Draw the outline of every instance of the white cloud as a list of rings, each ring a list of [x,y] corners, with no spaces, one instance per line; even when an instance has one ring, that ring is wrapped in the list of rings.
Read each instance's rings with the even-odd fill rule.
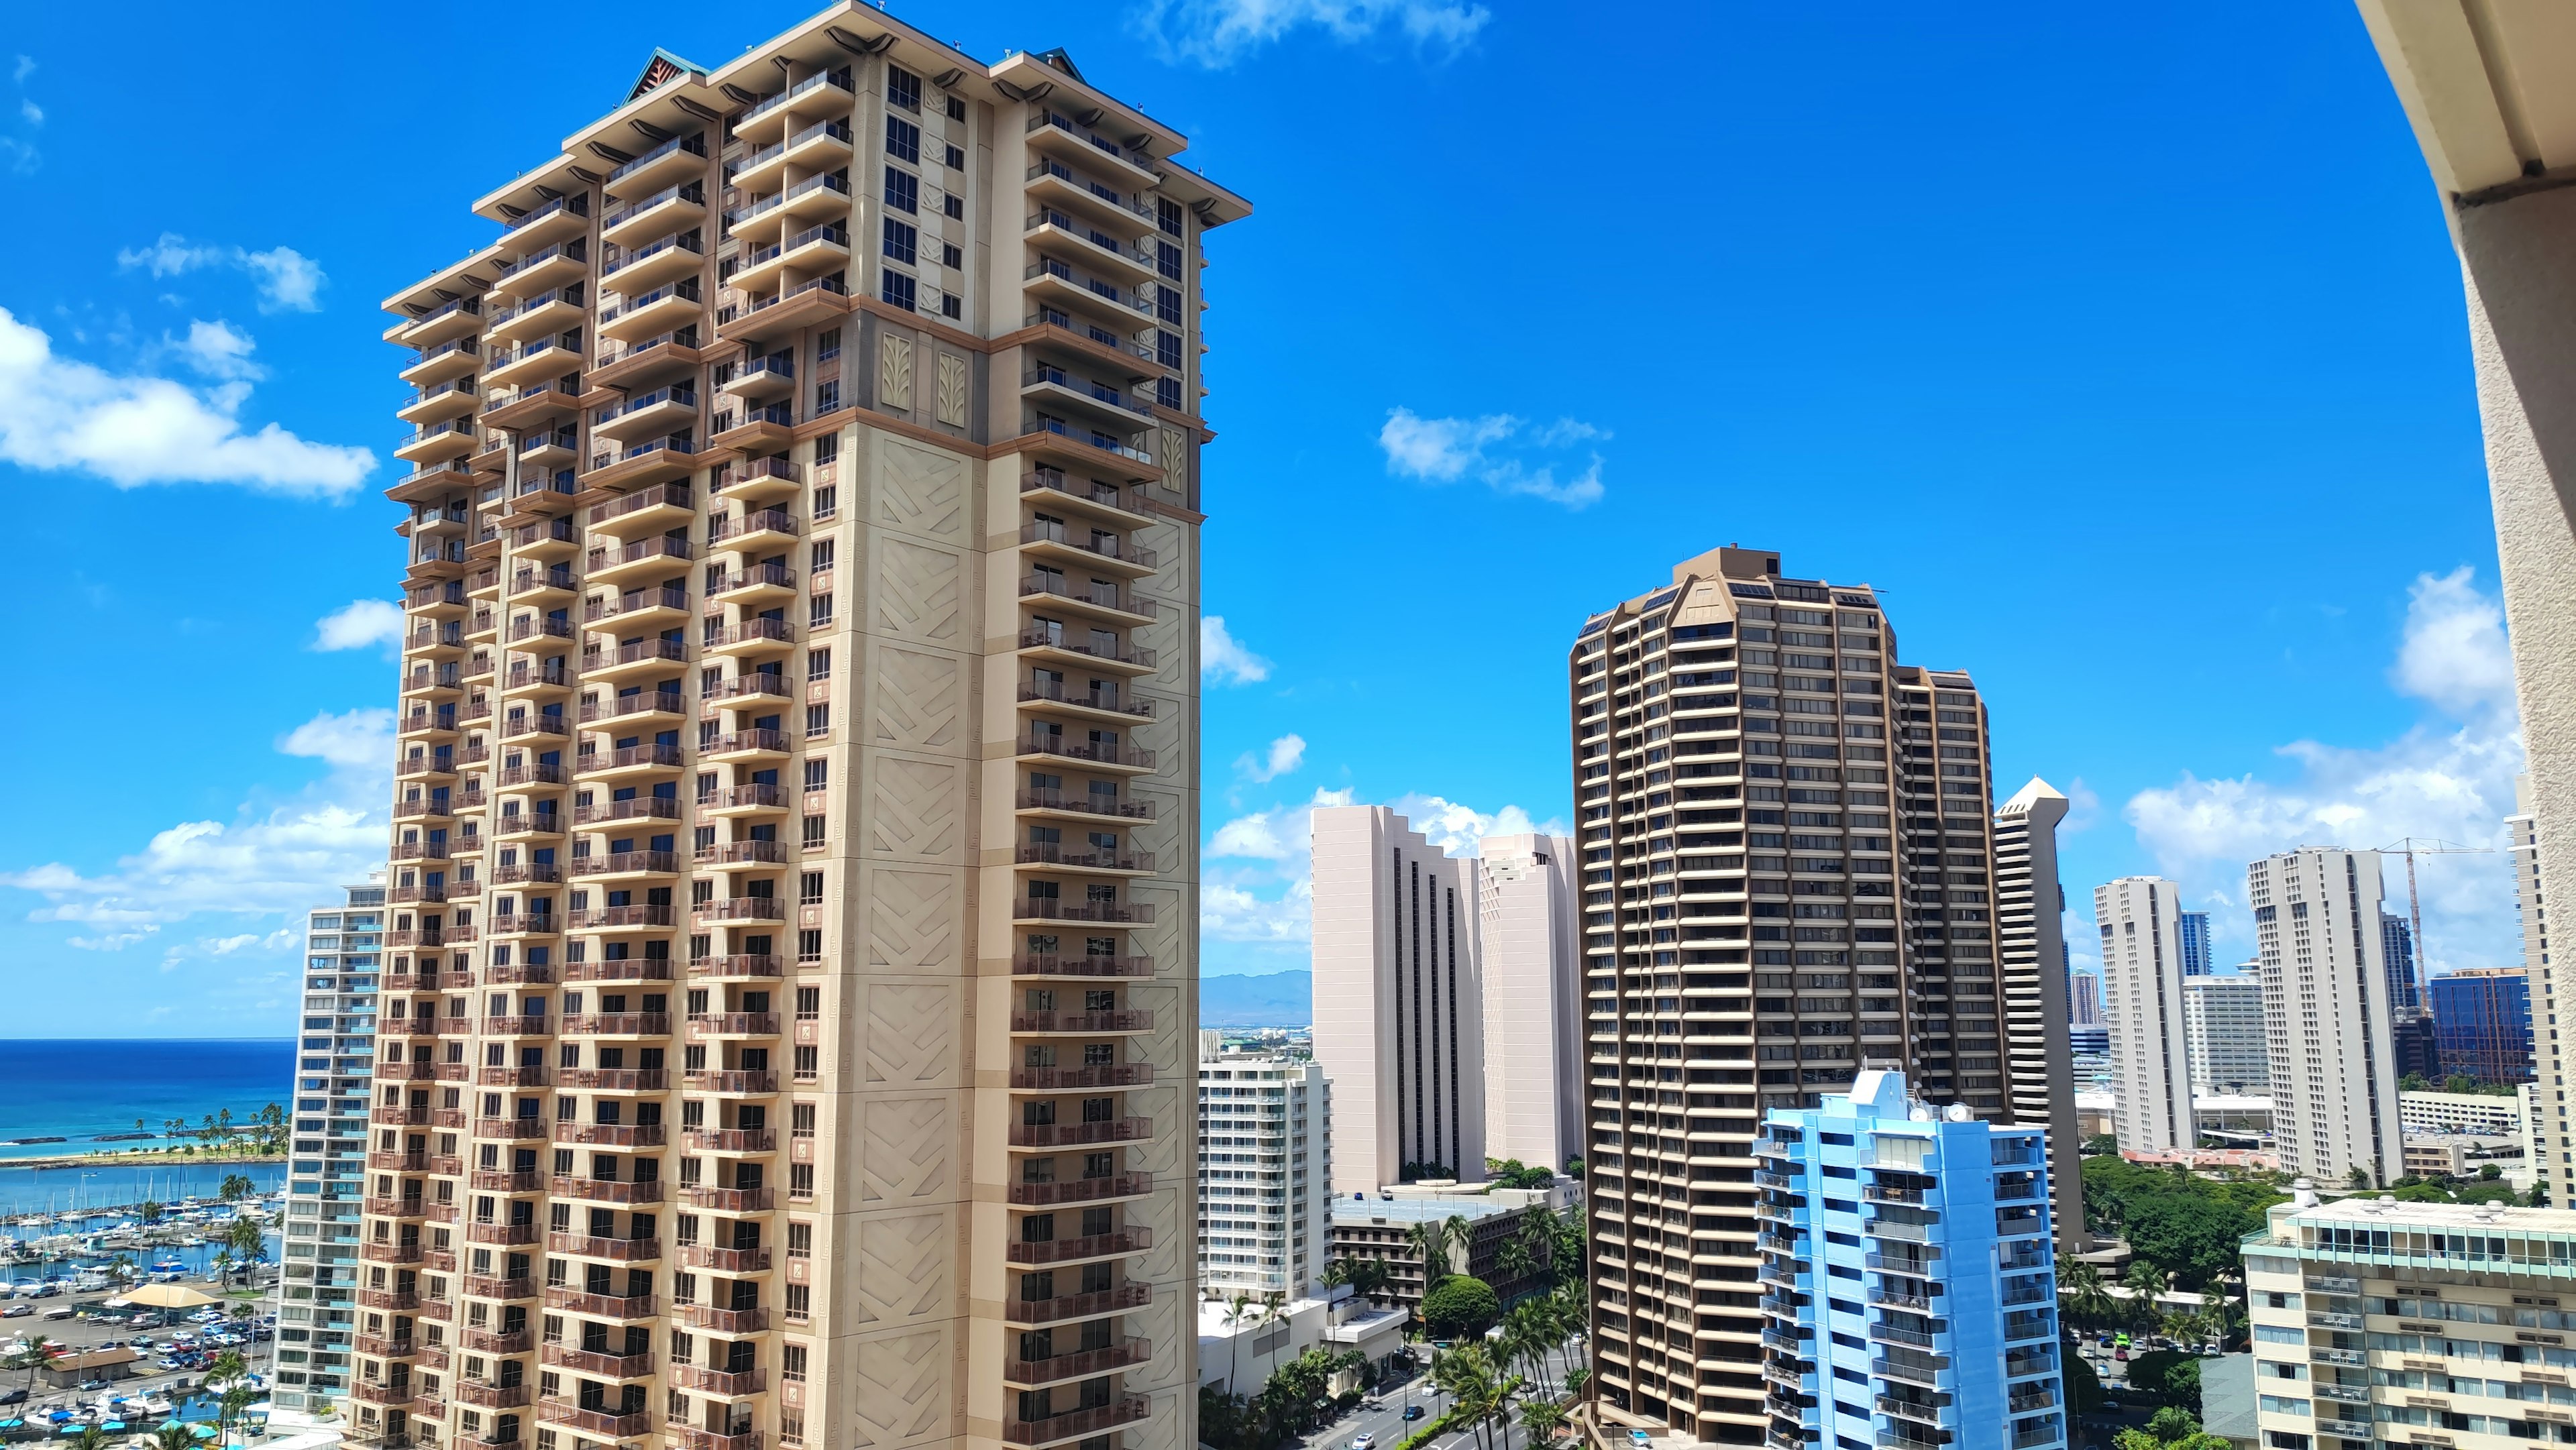
[[[44,120],[44,113],[38,105],[31,100],[22,99],[20,103],[20,115],[32,126],[40,126]]]
[[[1306,742],[1298,735],[1292,733],[1271,741],[1264,755],[1257,757],[1249,752],[1237,760],[1237,769],[1249,780],[1266,783],[1299,768],[1303,761]]]
[[[249,382],[237,378],[200,391],[165,378],[118,374],[54,354],[48,335],[0,307],[0,459],[28,469],[80,469],[123,487],[172,482],[238,483],[263,491],[330,498],[356,489],[376,467],[368,449],[310,443],[272,423],[246,434],[237,416],[249,393]]]
[[[1537,833],[1563,835],[1569,830],[1562,822],[1535,823],[1525,809],[1509,803],[1490,814],[1432,795],[1409,793],[1386,803],[1391,809],[1409,821],[1413,828],[1451,857],[1479,855],[1481,839],[1488,836]]]
[[[1230,880],[1211,877],[1201,889],[1201,929],[1203,936],[1248,943],[1303,943],[1311,939],[1312,889],[1312,814],[1318,808],[1354,804],[1355,791],[1318,789],[1304,802],[1241,815],[1220,824],[1202,853],[1205,860],[1261,863],[1232,871]],[[1474,855],[1481,836],[1533,831],[1564,833],[1565,827],[1555,821],[1535,826],[1525,809],[1508,804],[1489,814],[1434,796],[1413,793],[1386,803],[1449,855]]]
[[[74,942],[100,949],[119,936],[133,941],[163,925],[204,917],[289,917],[308,909],[342,883],[359,880],[383,862],[388,828],[393,720],[390,709],[360,709],[337,715],[322,713],[279,739],[281,753],[325,760],[331,772],[290,802],[244,806],[231,822],[192,819],[163,829],[108,871],[91,876],[58,862],[0,875],[0,885],[34,894],[46,902],[27,913],[29,921],[80,923],[114,930]],[[211,939],[226,940],[248,928],[233,925]],[[265,940],[281,927],[253,931],[253,940]]]
[[[1239,886],[1212,883],[1201,887],[1201,935],[1227,941],[1262,943],[1304,943],[1311,940],[1311,885],[1303,880],[1292,883],[1278,897],[1264,898]]]
[[[1579,511],[1603,498],[1602,458],[1594,452],[1581,473],[1561,482],[1555,466],[1499,451],[1498,444],[1517,443],[1545,451],[1609,437],[1605,431],[1569,418],[1534,429],[1512,414],[1498,414],[1467,418],[1423,418],[1403,406],[1391,410],[1378,438],[1390,473],[1434,483],[1450,483],[1472,478],[1499,493],[1542,498]]]
[[[1165,61],[1186,59],[1210,68],[1223,68],[1300,28],[1317,28],[1343,44],[1364,42],[1392,28],[1420,48],[1453,57],[1473,41],[1492,17],[1483,5],[1432,0],[1146,0],[1135,16],[1135,27],[1157,46]]]
[[[284,246],[256,252],[237,246],[191,245],[178,233],[164,232],[148,247],[120,250],[118,258],[121,267],[147,269],[155,279],[213,268],[239,269],[252,275],[260,297],[260,311],[319,311],[318,291],[328,280],[316,262]]]
[[[380,646],[391,652],[397,648],[403,635],[404,617],[399,605],[380,599],[359,599],[317,621],[317,636],[311,648],[317,651],[341,651]]]
[[[222,321],[191,321],[188,337],[172,344],[191,366],[204,375],[223,380],[254,381],[266,377],[265,369],[249,360],[256,345],[253,339]]]
[[[23,84],[38,66],[33,57],[23,54],[17,54],[12,71],[12,81],[16,84]]]
[[[2524,763],[2501,612],[2464,570],[2415,580],[2392,683],[2450,717],[2448,725],[2420,725],[2384,745],[2355,748],[2302,740],[2278,748],[2297,770],[2291,782],[2182,776],[2173,786],[2142,791],[2129,800],[2124,814],[2162,870],[2217,901],[2219,935],[2242,944],[2251,940],[2242,905],[2243,865],[2259,857],[2305,844],[2373,848],[2410,838],[2489,846],[2500,844],[2501,820],[2514,806],[2513,782]],[[2509,964],[2518,960],[2509,870],[2500,855],[2418,856],[2430,967]],[[2404,860],[2393,856],[2383,864],[2387,909],[2405,912]]]
[[[1222,615],[1203,615],[1200,628],[1202,681],[1218,684],[1245,684],[1267,679],[1271,667],[1270,661],[1254,653],[1229,633]]]

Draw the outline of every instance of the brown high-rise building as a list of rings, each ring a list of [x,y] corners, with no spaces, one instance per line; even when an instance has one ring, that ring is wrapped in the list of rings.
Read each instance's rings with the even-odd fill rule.
[[[1727,547],[1676,566],[1670,583],[1592,618],[1569,657],[1586,952],[1588,1159],[1594,1254],[1594,1381],[1599,1413],[1607,1424],[1671,1429],[1720,1444],[1763,1440],[1772,1388],[1766,1378],[1763,1294],[1797,1291],[1762,1255],[1788,1244],[1758,1221],[1766,1174],[1753,1154],[1759,1114],[1846,1090],[1865,1063],[1903,1067],[1921,1099],[2011,1121],[2000,1021],[2007,988],[1997,950],[1991,796],[1984,703],[1967,675],[1899,664],[1894,636],[1871,589],[1783,577],[1777,553]],[[1777,1346],[1771,1378],[1793,1387],[1815,1368],[1795,1341]]]
[[[1174,159],[1185,138],[1090,85],[1061,52],[978,62],[868,7],[845,3],[710,70],[658,53],[619,106],[473,204],[499,237],[387,302],[408,362],[407,594],[384,1015],[354,1315],[351,1435],[365,1445],[724,1450],[938,1446],[1185,1450],[1195,1439],[1193,1184],[1201,236],[1248,208]]]

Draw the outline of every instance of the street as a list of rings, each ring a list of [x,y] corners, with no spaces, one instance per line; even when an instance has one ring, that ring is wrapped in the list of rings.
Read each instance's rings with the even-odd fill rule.
[[[1404,1385],[1383,1387],[1373,1396],[1383,1408],[1375,1411],[1360,1408],[1307,1437],[1304,1443],[1316,1450],[1346,1450],[1354,1438],[1365,1433],[1375,1437],[1376,1450],[1393,1450],[1406,1434],[1436,1420],[1451,1406],[1449,1398],[1430,1388],[1427,1365]],[[1567,1345],[1550,1358],[1550,1373],[1560,1386],[1566,1369],[1585,1366],[1585,1357]],[[1448,1450],[1477,1444],[1472,1429],[1447,1433],[1429,1444],[1425,1450]],[[1515,1422],[1505,1435],[1496,1435],[1496,1450],[1522,1450],[1529,1443],[1526,1435]],[[1407,1403],[1424,1407],[1424,1416],[1408,1425],[1401,1415]]]

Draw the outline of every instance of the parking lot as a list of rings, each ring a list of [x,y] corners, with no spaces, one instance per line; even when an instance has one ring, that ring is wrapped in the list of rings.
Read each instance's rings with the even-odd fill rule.
[[[101,1306],[113,1295],[87,1294],[74,1297],[10,1301],[0,1312],[0,1358],[11,1362],[38,1337],[73,1354],[120,1345],[138,1347],[144,1357],[124,1367],[128,1374],[96,1389],[55,1388],[33,1369],[0,1372],[0,1416],[34,1418],[48,1410],[96,1402],[103,1390],[131,1396],[159,1391],[180,1397],[197,1388],[215,1357],[227,1349],[239,1351],[255,1373],[267,1365],[273,1340],[259,1337],[274,1332],[264,1299],[253,1304],[259,1312],[246,1322],[231,1317],[232,1300],[194,1310],[136,1310],[112,1319]],[[213,1283],[190,1286],[211,1295],[220,1292]],[[75,1310],[74,1318],[48,1318],[65,1307]]]

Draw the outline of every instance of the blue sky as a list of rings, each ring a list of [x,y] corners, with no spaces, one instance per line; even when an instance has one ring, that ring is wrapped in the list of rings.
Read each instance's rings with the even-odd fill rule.
[[[980,54],[1064,44],[1092,78],[1193,135],[1191,157],[1259,207],[1212,240],[1205,603],[1225,631],[1206,694],[1207,972],[1303,965],[1303,810],[1319,797],[1404,802],[1462,843],[1495,820],[1567,818],[1563,650],[1586,613],[1662,582],[1672,562],[1731,539],[1781,549],[1792,571],[1879,585],[1909,661],[1976,672],[1994,702],[2000,794],[2037,772],[2079,799],[2065,879],[2077,909],[2111,875],[2161,869],[2217,903],[2222,952],[2251,949],[2237,897],[2246,858],[2305,840],[2370,846],[2408,834],[2492,843],[2518,758],[2457,272],[2423,166],[2355,13],[2335,0],[2252,7],[1542,6],[1437,0],[1115,0],[1102,6],[897,4],[899,14]],[[616,102],[656,43],[711,63],[803,16],[803,4],[631,4],[608,48],[423,47],[411,17],[370,7],[271,6],[255,27],[195,5],[128,8],[111,37],[79,7],[16,8],[0,33],[0,366],[0,475],[18,496],[6,743],[20,762],[0,854],[0,1035],[254,1034],[285,1029],[293,913],[380,850],[392,667],[374,632],[400,563],[385,486],[399,387],[374,301],[489,237],[465,203]],[[2426,862],[2433,956],[2455,966],[2511,959],[2515,945],[2498,857]]]

